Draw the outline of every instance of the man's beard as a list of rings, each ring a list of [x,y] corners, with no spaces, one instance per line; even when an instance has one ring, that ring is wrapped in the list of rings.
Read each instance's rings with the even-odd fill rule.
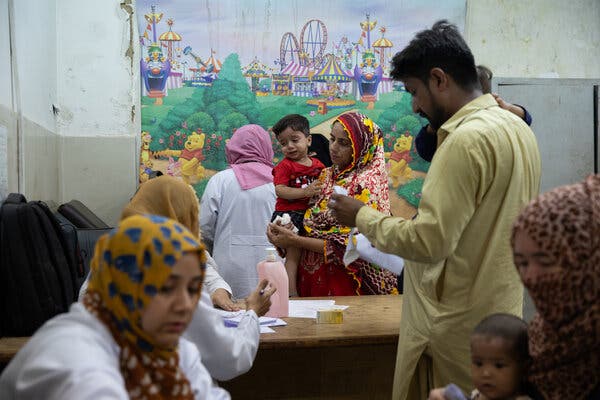
[[[445,123],[447,119],[445,116],[444,110],[440,107],[436,105],[433,105],[431,115],[421,112],[419,113],[422,117],[427,119],[432,129],[436,131]]]

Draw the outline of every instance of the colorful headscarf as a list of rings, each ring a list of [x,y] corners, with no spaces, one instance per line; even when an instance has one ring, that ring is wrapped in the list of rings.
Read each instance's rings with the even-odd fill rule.
[[[130,216],[147,214],[160,215],[177,221],[183,225],[191,232],[199,236],[199,202],[196,194],[193,188],[180,179],[170,176],[165,175],[151,179],[140,185],[139,190],[137,192],[122,212],[121,219],[124,219]]]
[[[161,399],[165,398],[192,399],[193,395],[189,382],[179,367],[179,359],[177,348],[162,348],[156,345],[141,327],[141,312],[158,292],[171,273],[172,268],[185,252],[197,253],[203,273],[205,264],[204,247],[183,225],[163,217],[137,215],[125,219],[111,232],[101,237],[97,244],[91,266],[91,276],[88,289],[83,301],[86,308],[108,327],[120,348],[120,367],[130,398],[135,399]]]
[[[226,157],[229,164],[233,170],[240,185],[243,190],[251,189],[269,182],[273,182],[272,172],[274,155],[270,136],[267,131],[258,125],[250,124],[241,127],[235,131],[232,137],[226,145]]]
[[[535,304],[538,312],[530,324],[529,333],[530,352],[533,358],[530,379],[546,399],[582,399],[598,385],[600,374],[600,175],[591,175],[582,182],[557,188],[540,196],[529,204],[520,214],[513,228],[513,246],[516,232],[524,232],[544,251],[553,255],[561,270],[533,279],[527,279],[523,281]]]
[[[327,204],[336,185],[346,188],[349,195],[360,200],[369,206],[386,214],[390,212],[388,177],[385,164],[382,133],[379,127],[368,117],[360,113],[350,112],[339,116],[334,122],[342,125],[352,144],[352,161],[345,169],[340,171],[337,165],[324,169],[319,178],[323,184],[322,191],[312,207],[305,212],[305,229],[310,237],[325,239],[332,252],[326,252],[326,262],[334,262],[339,265],[343,265],[343,258],[350,230],[348,226],[340,226],[328,208]],[[358,293],[385,294],[396,291],[397,279],[391,272],[359,259],[345,268],[358,282]]]

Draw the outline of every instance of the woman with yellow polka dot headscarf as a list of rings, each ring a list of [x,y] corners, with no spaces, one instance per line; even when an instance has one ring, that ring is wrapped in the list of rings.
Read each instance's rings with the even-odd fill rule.
[[[89,288],[82,303],[75,303],[68,313],[57,316],[44,325],[10,363],[0,379],[0,398],[90,399],[94,398],[128,399],[229,399],[227,392],[215,386],[209,374],[201,364],[197,348],[181,336],[191,320],[199,298],[204,277],[204,246],[183,225],[163,217],[147,215],[126,218],[110,233],[101,237],[96,245]]]

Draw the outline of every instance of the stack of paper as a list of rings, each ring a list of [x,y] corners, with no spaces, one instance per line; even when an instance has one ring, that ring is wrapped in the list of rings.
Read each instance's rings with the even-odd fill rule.
[[[286,322],[278,318],[265,317],[259,317],[260,333],[271,333],[276,332],[272,329],[268,327],[276,326],[284,326],[288,324]],[[225,326],[228,327],[237,327],[243,316],[245,311],[230,312],[222,310],[219,310]]]

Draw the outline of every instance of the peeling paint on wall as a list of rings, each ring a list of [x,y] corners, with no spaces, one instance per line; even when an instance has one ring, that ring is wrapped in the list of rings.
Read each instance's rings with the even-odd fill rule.
[[[130,59],[130,65],[133,71],[134,59],[134,21],[133,19],[134,9],[132,5],[132,0],[126,0],[120,3],[120,7],[128,14],[129,36],[129,45],[124,55]]]

